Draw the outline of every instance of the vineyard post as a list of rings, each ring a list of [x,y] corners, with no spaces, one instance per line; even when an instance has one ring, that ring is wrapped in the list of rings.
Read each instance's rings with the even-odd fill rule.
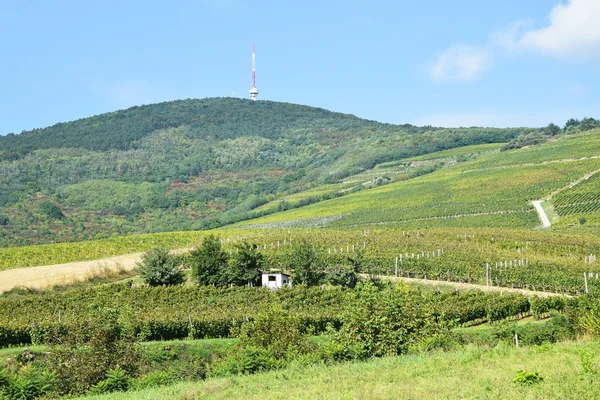
[[[584,271],[583,275],[584,275],[585,292],[587,294],[589,293],[588,290],[587,275]]]
[[[486,266],[486,286],[489,286],[489,263],[487,263]]]
[[[398,257],[396,257],[395,266],[395,275],[397,278],[398,274]]]
[[[518,335],[519,334],[515,333],[515,343],[517,350],[519,347],[519,342]]]

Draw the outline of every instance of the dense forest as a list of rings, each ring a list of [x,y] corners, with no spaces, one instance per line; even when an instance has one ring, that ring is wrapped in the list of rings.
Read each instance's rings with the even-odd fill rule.
[[[136,107],[21,133],[0,136],[0,247],[29,244],[90,239],[132,233],[211,228],[252,216],[251,210],[282,195],[304,190],[320,184],[331,183],[373,167],[379,163],[466,145],[505,142],[532,134],[534,129],[459,128],[453,129],[384,124],[318,108],[267,101],[254,102],[235,98],[212,98],[183,100]]]

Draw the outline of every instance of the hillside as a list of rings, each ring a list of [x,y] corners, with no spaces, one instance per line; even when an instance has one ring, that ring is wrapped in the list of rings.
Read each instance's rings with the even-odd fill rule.
[[[431,227],[488,227],[533,228],[540,225],[538,216],[531,204],[531,200],[544,199],[556,192],[561,191],[550,201],[556,203],[557,217],[566,217],[557,226],[562,227],[580,223],[579,218],[588,218],[589,222],[586,227],[597,225],[600,205],[596,189],[598,182],[596,172],[600,170],[600,131],[592,131],[573,135],[561,136],[542,144],[509,151],[490,151],[454,164],[433,173],[337,198],[300,208],[241,223],[256,227],[281,227],[319,225],[338,227],[394,226],[407,229]],[[444,158],[445,152],[404,160],[408,164]],[[591,175],[573,188],[571,184]]]
[[[135,107],[14,135],[0,136],[0,247],[19,245],[96,239],[124,234],[212,228],[277,211],[277,207],[256,208],[278,199],[325,185],[341,185],[345,191],[358,191],[364,187],[359,184],[344,184],[347,178],[371,169],[378,164],[457,147],[486,143],[502,143],[530,133],[533,129],[500,129],[472,128],[450,129],[384,124],[312,107],[266,101],[254,102],[229,97],[197,100],[192,99]],[[327,190],[309,198],[308,203],[320,200],[331,192]]]

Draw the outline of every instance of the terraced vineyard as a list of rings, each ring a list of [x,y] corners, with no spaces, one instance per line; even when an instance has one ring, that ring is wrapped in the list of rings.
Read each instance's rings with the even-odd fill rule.
[[[600,168],[600,132],[593,132],[576,136],[566,137],[538,146],[499,153],[491,146],[480,148],[481,154],[473,159],[421,177],[370,189],[282,213],[270,215],[239,224],[264,227],[278,227],[284,220],[286,227],[293,226],[294,220],[300,224],[305,219],[339,215],[344,216],[327,224],[333,227],[345,227],[377,225],[391,225],[409,229],[431,227],[482,227],[486,226],[522,228],[532,228],[539,225],[539,220],[531,204],[531,200],[542,198]],[[434,160],[448,155],[460,154],[459,149],[417,157],[423,160]],[[385,166],[395,168],[401,164],[412,163],[415,158],[379,166],[382,171]],[[581,204],[576,210],[593,210],[593,205]]]
[[[561,216],[565,216],[575,214],[585,214],[600,211],[600,175],[594,174],[588,179],[567,190],[562,191],[553,197],[552,201],[556,212]]]

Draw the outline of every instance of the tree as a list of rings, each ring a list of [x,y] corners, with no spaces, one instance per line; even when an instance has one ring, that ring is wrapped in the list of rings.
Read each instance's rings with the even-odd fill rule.
[[[39,208],[40,211],[48,217],[52,219],[60,220],[64,218],[65,217],[62,211],[57,205],[53,203],[48,201],[43,201],[45,202],[40,203]]]
[[[593,118],[585,118],[581,120],[580,127],[582,131],[585,131],[597,128],[600,124],[600,122],[596,120]]]
[[[329,268],[326,275],[326,281],[334,285],[340,286],[344,288],[354,288],[359,280],[358,273],[362,270],[363,266],[364,255],[362,249],[359,248],[353,256],[348,256],[347,259],[350,265],[339,265]]]
[[[561,132],[561,128],[557,125],[553,123],[551,123],[546,127],[543,129],[544,133],[551,136],[555,136],[559,134]]]
[[[580,123],[581,122],[577,119],[571,118],[570,119],[566,121],[564,129],[567,131],[571,130],[571,128],[573,128],[577,127]]]
[[[214,235],[209,235],[203,239],[201,246],[193,250],[188,258],[188,262],[192,270],[192,276],[199,284],[206,285],[219,285],[223,284],[223,277],[227,269],[228,257],[226,253],[222,250],[222,246],[219,238]]]
[[[179,268],[179,264],[176,257],[171,255],[167,249],[159,248],[155,248],[145,253],[142,257],[142,262],[137,264],[139,269],[140,274],[144,281],[151,286],[172,285],[180,284],[184,282],[184,277],[182,272]]]
[[[294,246],[290,255],[289,255],[286,263],[288,268],[293,271],[293,280],[294,284],[303,284],[309,286],[316,285],[320,283],[323,276],[322,261],[320,256],[315,246],[305,241],[302,241]]]
[[[237,251],[231,259],[228,271],[227,272],[227,282],[239,285],[248,284],[259,284],[261,279],[261,274],[265,264],[264,256],[259,250],[257,245],[248,243],[249,242],[243,242],[237,246]]]

